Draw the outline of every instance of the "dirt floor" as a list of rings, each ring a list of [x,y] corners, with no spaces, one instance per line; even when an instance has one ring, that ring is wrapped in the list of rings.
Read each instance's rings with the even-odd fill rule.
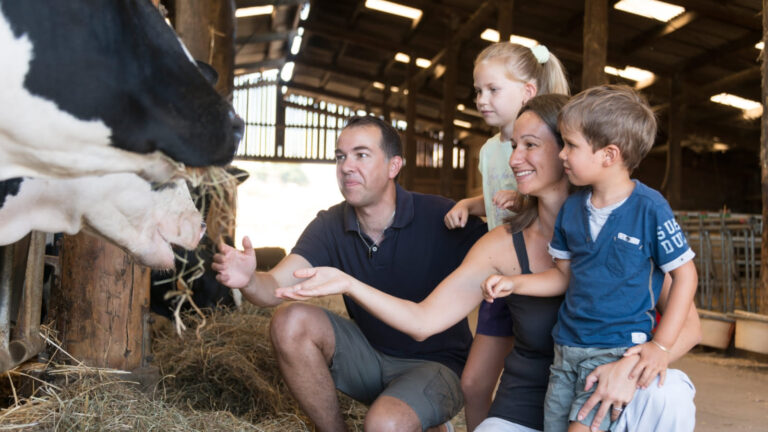
[[[687,372],[697,389],[695,400],[697,408],[697,432],[734,431],[768,431],[768,362],[735,357],[726,357],[718,353],[693,352],[677,362],[672,366]]]

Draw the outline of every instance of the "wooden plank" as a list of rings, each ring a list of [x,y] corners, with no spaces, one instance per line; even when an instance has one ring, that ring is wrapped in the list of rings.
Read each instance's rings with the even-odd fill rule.
[[[734,344],[736,348],[763,354],[768,354],[768,316],[751,313],[737,310],[732,315],[736,322],[735,335]]]
[[[701,323],[702,336],[701,345],[722,349],[727,349],[733,337],[735,328],[735,320],[727,315],[711,311],[698,309]]]

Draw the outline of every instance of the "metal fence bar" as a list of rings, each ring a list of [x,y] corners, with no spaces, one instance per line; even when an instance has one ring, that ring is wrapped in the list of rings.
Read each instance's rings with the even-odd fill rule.
[[[699,275],[699,292],[696,298],[698,307],[704,309],[730,312],[736,309],[757,312],[757,291],[759,283],[760,253],[762,234],[762,219],[760,215],[698,212],[677,212],[676,216],[687,237],[691,247],[697,255],[695,262]]]

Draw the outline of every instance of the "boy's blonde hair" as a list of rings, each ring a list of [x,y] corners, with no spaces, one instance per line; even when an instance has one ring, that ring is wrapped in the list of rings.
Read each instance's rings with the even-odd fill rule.
[[[503,60],[509,79],[525,82],[533,81],[536,85],[538,94],[556,93],[570,95],[570,90],[564,68],[555,55],[549,52],[547,62],[540,63],[529,47],[509,42],[500,42],[491,45],[484,49],[477,57],[475,61],[475,66],[485,61],[499,58]]]
[[[620,150],[623,161],[630,173],[637,167],[650,150],[654,143],[657,129],[657,120],[644,97],[626,85],[603,85],[587,89],[574,96],[561,110],[559,120],[560,130],[580,131],[595,152],[611,144],[616,145]]]

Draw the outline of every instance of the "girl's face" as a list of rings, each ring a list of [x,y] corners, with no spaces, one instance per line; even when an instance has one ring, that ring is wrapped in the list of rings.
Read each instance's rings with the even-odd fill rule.
[[[539,197],[548,190],[556,190],[556,186],[565,180],[563,164],[558,155],[560,149],[554,135],[543,121],[533,111],[526,111],[515,121],[512,139],[513,152],[508,162],[516,177],[519,192]]]
[[[477,107],[488,125],[503,128],[513,126],[518,113],[522,105],[536,94],[536,87],[533,83],[518,81],[508,75],[506,67],[502,58],[490,58],[476,65],[473,73]]]

